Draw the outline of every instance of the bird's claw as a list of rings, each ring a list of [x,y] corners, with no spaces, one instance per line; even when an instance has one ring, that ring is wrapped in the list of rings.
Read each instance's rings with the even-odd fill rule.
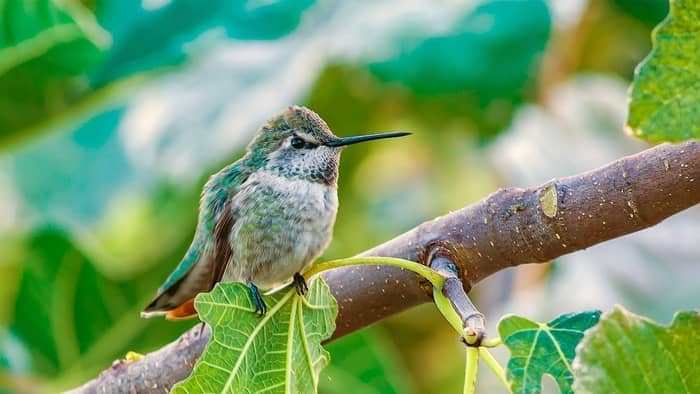
[[[267,311],[267,306],[264,301],[257,286],[251,282],[247,284],[250,291],[252,300],[255,306],[255,312],[261,317],[265,315]]]
[[[293,279],[293,281],[297,294],[301,296],[304,296],[308,290],[308,286],[306,282],[304,277],[299,273],[295,273]]]

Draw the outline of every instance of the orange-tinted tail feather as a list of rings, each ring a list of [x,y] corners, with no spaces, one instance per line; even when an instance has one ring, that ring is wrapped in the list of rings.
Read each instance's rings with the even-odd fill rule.
[[[165,315],[166,320],[182,320],[191,318],[197,316],[197,313],[194,307],[194,298],[191,298],[183,303],[175,309],[169,310]]]

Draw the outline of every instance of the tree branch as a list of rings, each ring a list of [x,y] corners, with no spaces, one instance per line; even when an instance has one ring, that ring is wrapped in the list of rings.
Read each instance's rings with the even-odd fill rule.
[[[547,262],[557,257],[627,234],[649,227],[676,213],[700,202],[700,142],[690,141],[678,145],[664,144],[616,161],[605,166],[579,175],[553,180],[538,187],[525,189],[511,188],[499,190],[480,202],[422,224],[410,231],[360,255],[396,257],[425,263],[432,250],[437,247],[449,254],[449,260],[456,264],[465,289],[497,271],[520,264]],[[431,285],[410,272],[393,267],[362,265],[327,271],[323,275],[338,302],[339,312],[334,339],[343,336],[403,310],[431,300]],[[94,380],[77,389],[74,393],[112,391],[118,388],[120,392],[161,392],[188,375],[194,363],[203,350],[210,332],[197,326],[169,345],[134,362],[118,361]]]

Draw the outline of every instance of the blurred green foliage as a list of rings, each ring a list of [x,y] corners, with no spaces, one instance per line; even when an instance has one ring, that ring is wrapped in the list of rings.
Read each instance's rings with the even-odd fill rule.
[[[349,336],[342,340],[335,341],[325,347],[333,355],[332,362],[323,372],[319,384],[319,392],[327,394],[344,394],[350,386],[355,394],[408,394],[414,392],[407,371],[403,369],[389,338],[380,330],[365,330]]]
[[[21,130],[47,118],[49,114],[61,112],[87,92],[85,81],[80,78],[91,67],[99,62],[100,55],[111,43],[110,34],[99,25],[94,14],[78,2],[59,3],[49,0],[41,0],[34,3],[18,1],[6,1],[0,5],[3,27],[0,33],[0,100],[3,104],[0,114],[0,141],[10,138],[16,139],[22,136]]]
[[[102,101],[101,91],[131,76],[180,64],[188,59],[188,51],[196,51],[195,41],[208,31],[220,30],[225,38],[254,40],[278,38],[290,32],[297,26],[304,11],[313,4],[313,0],[289,0],[251,6],[244,2],[210,1],[204,7],[199,1],[183,0],[168,2],[157,8],[145,8],[142,0],[98,1],[93,11],[77,1],[58,2],[51,0],[40,0],[35,3],[11,0],[1,3],[0,10],[4,23],[0,36],[0,102],[6,103],[0,113],[0,141],[11,138],[15,140],[23,136],[22,130],[37,127],[78,107],[98,105],[89,100]]]
[[[128,282],[120,282],[109,279],[96,270],[96,266],[70,242],[66,234],[53,228],[39,231],[26,241],[26,252],[23,263],[23,273],[16,299],[14,318],[9,330],[25,345],[32,362],[32,370],[39,374],[70,382],[86,370],[97,370],[106,355],[114,359],[123,355],[123,349],[151,347],[158,342],[162,335],[174,336],[188,324],[169,324],[163,321],[145,321],[138,316],[141,306],[149,301],[153,294],[152,289],[159,284],[153,280],[156,275],[142,275]],[[164,274],[164,267],[158,267],[158,274]]]
[[[98,67],[90,72],[90,79],[96,87],[101,87],[125,77],[142,72],[178,64],[188,59],[189,47],[208,31],[219,30],[221,36],[233,39],[252,40],[270,40],[282,37],[297,27],[303,14],[315,2],[311,0],[288,0],[250,4],[246,2],[218,0],[207,2],[206,6],[195,0],[185,0],[166,2],[161,7],[153,9],[144,8],[144,2],[133,0],[99,2],[96,11],[96,15],[100,23],[112,34],[113,44],[104,54]]]
[[[323,258],[350,256],[433,217],[473,202],[502,186],[504,180],[489,150],[493,141],[507,134],[519,111],[546,103],[558,83],[585,71],[631,78],[635,66],[649,50],[649,30],[666,14],[666,1],[592,0],[579,9],[542,0],[321,2],[285,0],[253,2],[173,0],[0,1],[0,391],[53,391],[77,386],[130,350],[146,352],[169,342],[193,322],[177,323],[140,319],[137,313],[183,254],[196,224],[198,192],[208,175],[240,155],[256,126],[288,104],[306,104],[321,114],[338,135],[394,129],[413,130],[414,136],[399,143],[377,144],[348,149],[341,162],[340,207],[333,243]],[[461,384],[461,356],[455,340],[436,314],[420,308],[386,322],[392,335],[383,335],[381,327],[347,337],[331,345],[331,364],[321,379],[323,392],[343,392],[341,385],[352,385],[360,392],[457,392]],[[511,279],[490,300],[505,300],[513,283]],[[444,362],[440,371],[427,367]]]
[[[548,41],[550,30],[550,17],[548,8],[543,0],[523,1],[509,1],[487,2],[478,5],[457,22],[457,28],[447,34],[416,41],[406,37],[403,41],[400,53],[394,58],[369,65],[370,70],[384,81],[400,81],[420,95],[470,91],[485,100],[502,97],[507,98],[521,94],[528,81],[532,82],[532,69]]]

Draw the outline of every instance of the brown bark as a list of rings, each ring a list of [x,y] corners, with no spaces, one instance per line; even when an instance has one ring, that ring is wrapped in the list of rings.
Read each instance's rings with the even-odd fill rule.
[[[553,180],[538,187],[525,189],[513,188],[499,190],[481,201],[460,210],[424,223],[410,231],[363,253],[362,256],[390,256],[426,263],[427,257],[436,246],[440,247],[457,266],[464,286],[468,290],[477,282],[499,270],[521,264],[547,262],[557,257],[627,234],[649,227],[676,213],[700,202],[700,142],[690,141],[678,145],[664,144],[616,161],[605,166],[579,175]],[[355,266],[328,271],[323,274],[339,304],[335,339],[413,306],[430,301],[431,287],[411,272],[388,266]],[[209,337],[208,328],[199,337],[196,326],[175,342],[134,362],[119,362],[74,392],[99,392],[103,391],[138,392],[160,391],[187,376]]]

